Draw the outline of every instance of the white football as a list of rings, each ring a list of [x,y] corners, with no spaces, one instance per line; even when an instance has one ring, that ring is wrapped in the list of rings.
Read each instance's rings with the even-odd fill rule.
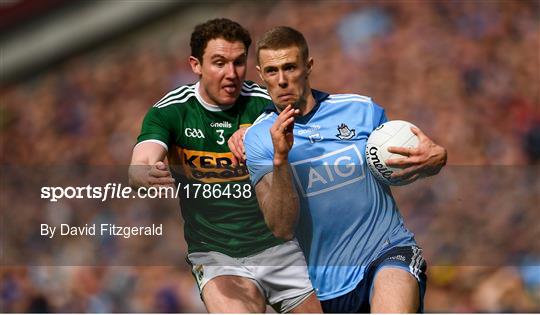
[[[402,169],[387,166],[385,161],[392,158],[404,157],[402,155],[389,152],[387,148],[391,146],[415,148],[419,142],[418,137],[409,129],[414,125],[406,121],[398,120],[393,120],[382,124],[373,131],[367,140],[366,149],[366,159],[371,173],[380,181],[388,185],[404,185],[413,181],[411,180],[394,180],[390,178],[393,173]]]

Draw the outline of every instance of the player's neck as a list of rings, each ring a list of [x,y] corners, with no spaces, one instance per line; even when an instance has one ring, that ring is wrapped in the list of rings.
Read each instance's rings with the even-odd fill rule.
[[[200,104],[207,110],[215,112],[222,111],[232,108],[235,104],[227,105],[222,105],[214,104],[210,100],[210,98],[204,89],[200,84],[200,81],[196,83],[195,88],[195,95]]]
[[[311,88],[308,88],[306,92],[305,102],[298,107],[300,110],[300,116],[304,116],[308,114],[312,111],[316,104],[316,101],[312,94]]]

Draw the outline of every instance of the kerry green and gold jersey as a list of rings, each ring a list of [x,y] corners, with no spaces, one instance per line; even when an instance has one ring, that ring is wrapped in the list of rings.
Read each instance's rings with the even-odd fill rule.
[[[181,191],[180,205],[185,224],[185,236],[189,252],[198,252],[217,251],[233,257],[246,257],[283,242],[274,237],[266,225],[255,195],[255,190],[250,184],[248,172],[245,165],[232,167],[232,154],[226,142],[232,134],[241,127],[249,127],[271,101],[266,91],[253,82],[247,81],[242,86],[241,95],[233,106],[224,110],[204,103],[198,92],[198,84],[186,85],[168,93],[149,110],[144,119],[138,142],[152,141],[161,144],[166,148],[170,168]]]

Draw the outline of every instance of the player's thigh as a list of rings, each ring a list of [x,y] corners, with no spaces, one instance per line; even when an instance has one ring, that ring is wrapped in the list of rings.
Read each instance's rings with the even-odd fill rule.
[[[374,279],[371,303],[371,313],[415,313],[418,311],[420,302],[419,284],[415,277],[409,272],[400,268],[389,266],[385,266],[378,271]]]
[[[314,292],[311,292],[307,298],[299,305],[294,308],[289,312],[291,313],[323,313],[321,305],[319,301]]]
[[[315,297],[314,292],[309,276],[305,257],[296,240],[292,240],[275,246],[249,258],[248,263],[253,266],[249,268],[255,274],[255,278],[266,294],[267,300],[277,313],[288,313],[298,308],[297,312],[307,313],[320,311],[320,305]]]
[[[265,312],[266,306],[265,298],[252,280],[244,277],[236,276],[227,275],[216,277],[208,281],[203,288],[202,293],[203,300],[208,312],[213,313],[261,313]]]

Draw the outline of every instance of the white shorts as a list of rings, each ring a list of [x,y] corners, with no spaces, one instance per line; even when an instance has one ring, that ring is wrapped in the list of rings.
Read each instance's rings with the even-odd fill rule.
[[[292,240],[270,248],[251,256],[239,258],[234,258],[218,252],[196,252],[188,254],[188,260],[192,267],[192,271],[201,292],[208,281],[218,276],[229,275],[244,277],[253,281],[267,301],[275,310],[284,313],[288,312],[303,302],[314,291],[309,277],[307,266],[304,256],[296,240]]]

